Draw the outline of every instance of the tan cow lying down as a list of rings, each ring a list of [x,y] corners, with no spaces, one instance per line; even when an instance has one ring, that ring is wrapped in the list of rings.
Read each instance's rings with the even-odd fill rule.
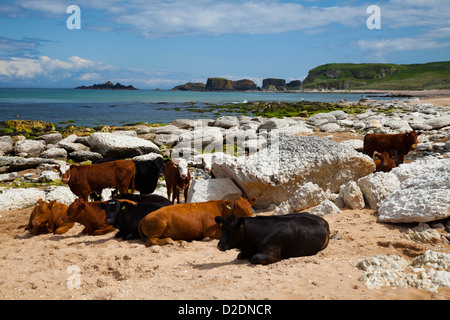
[[[251,207],[256,201],[256,198],[252,198],[248,201],[241,197],[234,201],[224,200],[216,200],[200,203],[191,203],[177,204],[161,208],[155,211],[150,213],[140,221],[138,229],[141,236],[142,240],[146,242],[146,246],[167,244],[175,240],[183,240],[187,241],[200,240],[206,237],[217,239],[221,239],[221,232],[220,228],[215,221],[215,216],[220,216],[225,217],[231,214],[241,217],[245,217],[252,216]]]
[[[62,234],[66,232],[73,227],[74,223],[67,223],[63,221],[62,217],[67,212],[68,206],[64,204],[60,203],[55,200],[50,202],[46,202],[39,198],[37,206],[33,210],[30,216],[28,225],[25,228],[26,231],[31,229],[30,234],[35,235],[46,233]]]

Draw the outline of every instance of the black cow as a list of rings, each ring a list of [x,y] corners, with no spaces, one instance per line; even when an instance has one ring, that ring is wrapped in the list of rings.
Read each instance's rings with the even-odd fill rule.
[[[218,249],[224,251],[236,248],[241,250],[237,259],[249,259],[252,264],[270,264],[286,258],[313,255],[327,247],[329,240],[330,233],[328,223],[320,217],[305,212],[280,216],[264,216],[239,218],[231,214],[225,218],[219,216],[215,218],[216,222],[221,226],[222,232],[222,236],[218,244]]]
[[[111,225],[120,231],[116,233],[115,238],[119,238],[121,237],[125,240],[140,239],[140,235],[138,229],[139,222],[149,213],[168,205],[172,205],[171,201],[167,203],[155,202],[141,202],[137,203],[129,200],[118,200],[114,199],[107,202],[105,206],[106,216],[106,224]]]
[[[164,161],[160,156],[152,160],[134,161],[136,167],[135,178],[135,190],[137,190],[142,194],[148,194],[152,193],[156,189],[159,177],[163,174],[164,166]],[[96,160],[92,161],[92,164],[97,164],[116,160],[118,159],[106,158]]]
[[[169,205],[173,204],[165,197],[160,195],[154,194],[118,194],[118,195],[113,197],[113,198],[118,199],[124,199],[129,200],[135,202],[155,202],[164,203],[168,205]]]

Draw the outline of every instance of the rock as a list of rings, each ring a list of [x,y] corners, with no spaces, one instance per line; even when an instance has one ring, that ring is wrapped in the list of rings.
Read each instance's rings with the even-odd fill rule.
[[[83,150],[78,150],[80,151],[75,151],[70,153],[69,156],[69,158],[79,162],[88,161],[88,160],[91,161],[99,159],[103,158],[101,157],[103,156],[99,153],[91,151]]]
[[[13,210],[17,209],[21,209],[35,206],[39,199],[45,199],[45,192],[41,190],[34,188],[13,188],[1,191],[0,192],[0,211]]]
[[[6,182],[10,182],[18,178],[19,177],[17,172],[14,172],[10,173],[0,174],[0,183]]]
[[[318,185],[308,182],[299,188],[292,197],[287,200],[283,202],[274,210],[273,215],[283,215],[298,212],[314,206],[316,206],[326,199],[326,194]]]
[[[390,194],[400,187],[400,182],[394,174],[390,173],[381,172],[377,172],[364,177],[357,180],[357,184],[362,192],[367,203],[371,209],[378,209],[382,201],[387,198]]]
[[[0,139],[0,151],[1,151],[5,154],[7,154],[13,151],[14,141],[10,136],[1,136]]]
[[[88,138],[88,142],[92,150],[99,153],[104,157],[111,158],[128,158],[152,152],[160,152],[159,148],[153,143],[147,140],[142,139],[121,134],[107,133],[94,133]]]
[[[375,164],[369,157],[329,140],[313,137],[294,137],[296,138],[275,143],[264,149],[248,156],[235,157],[229,156],[216,159],[213,172],[217,178],[231,178],[247,197],[257,197],[256,208],[266,208],[272,203],[277,205],[292,198],[300,187],[308,182],[316,184],[323,190],[329,189],[334,193],[338,192],[341,185],[365,176],[375,171]]]
[[[35,168],[43,164],[58,164],[56,160],[52,159],[36,158],[28,158],[24,159],[18,158],[13,158],[13,161],[9,162],[8,166],[8,171],[12,172]]]
[[[357,151],[362,151],[363,149],[364,144],[363,140],[353,139],[349,139],[351,140],[342,141],[341,144],[351,148]]]
[[[328,133],[336,132],[340,132],[344,130],[336,123],[326,123],[320,126],[320,130],[323,132],[330,132]]]
[[[440,159],[430,156],[425,158],[416,160],[410,163],[404,163],[395,168],[391,169],[391,173],[395,174],[401,183],[402,182],[410,178],[416,177],[432,169],[437,168],[444,166],[450,166],[450,159],[446,158]]]
[[[340,196],[341,196],[343,200],[345,205],[349,208],[354,210],[357,209],[363,209],[365,206],[364,198],[362,193],[355,181],[349,181],[346,185],[342,185],[340,188]]]
[[[65,149],[61,148],[52,148],[46,150],[39,155],[40,158],[51,159],[66,160],[67,158],[67,152]]]
[[[223,116],[218,118],[214,121],[213,126],[219,127],[223,128],[228,129],[232,127],[239,126],[239,121],[237,117],[233,116]]]
[[[431,127],[433,129],[439,129],[445,127],[450,126],[450,116],[445,116],[443,117],[438,117],[425,121],[425,125],[427,125]]]
[[[61,180],[61,177],[59,172],[56,172],[52,170],[48,170],[48,171],[42,171],[38,179],[38,182],[44,182],[42,183],[48,182],[52,182],[57,180]]]
[[[378,210],[379,214],[378,221],[385,222],[399,223],[420,222],[427,222],[446,218],[450,216],[450,166],[445,165],[430,170],[419,176],[411,178],[403,182],[400,188],[394,192],[382,202]]]
[[[16,156],[27,157],[37,157],[43,150],[44,152],[45,147],[44,143],[42,141],[32,140],[23,140],[17,142],[14,147],[14,153]]]
[[[270,119],[264,123],[261,124],[258,129],[258,132],[265,131],[270,131],[274,129],[280,129],[285,128],[289,126],[289,122],[285,119]]]
[[[75,194],[73,194],[69,187],[63,186],[51,186],[44,188],[45,196],[45,201],[51,201],[55,200],[58,202],[65,203],[63,204],[69,205],[73,203],[77,197]]]
[[[49,133],[51,134],[47,134],[39,136],[36,140],[43,140],[47,145],[50,144],[56,144],[60,141],[62,140],[62,135],[59,133]]]
[[[195,202],[202,202],[212,200],[235,200],[242,195],[241,191],[230,179],[226,178],[218,178],[220,179],[198,180],[194,180],[192,181],[187,200],[188,203]]]
[[[317,206],[311,210],[310,209],[310,213],[315,215],[322,216],[327,216],[327,215],[340,213],[342,212],[334,203],[327,199],[322,202]]]
[[[329,113],[317,113],[307,119],[306,122],[314,126],[321,126],[327,123],[336,123],[337,121],[336,117],[333,114]]]
[[[223,135],[221,129],[216,127],[197,127],[189,136],[187,135],[180,136],[179,141],[175,147],[176,149],[183,148],[192,148],[199,152],[201,152],[204,148],[206,153],[213,152],[213,150],[222,151],[223,145]]]

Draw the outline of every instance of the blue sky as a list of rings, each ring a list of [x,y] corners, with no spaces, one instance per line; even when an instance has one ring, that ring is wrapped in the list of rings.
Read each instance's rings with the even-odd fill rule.
[[[27,0],[5,1],[0,1],[0,87],[70,87],[110,81],[133,85],[139,88],[169,88],[188,82],[206,82],[207,77],[225,77],[234,80],[248,78],[261,85],[262,79],[270,77],[292,80],[305,78],[309,70],[321,64],[337,62],[347,63],[382,62],[403,64],[450,60],[450,6],[448,0],[322,1],[294,1],[272,0],[263,1],[215,0],[164,1],[160,0],[98,0]],[[71,14],[66,12],[68,5],[77,5],[80,9],[81,29],[68,29],[66,23]],[[373,4],[380,8],[381,29],[369,29],[366,22],[371,15],[366,9]]]

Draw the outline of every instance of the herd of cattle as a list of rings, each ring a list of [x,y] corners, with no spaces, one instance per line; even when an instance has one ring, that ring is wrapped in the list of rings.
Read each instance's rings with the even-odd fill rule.
[[[186,161],[181,159],[173,159],[164,164],[163,158],[159,157],[153,160],[141,161],[102,159],[90,165],[71,165],[69,169],[61,173],[63,182],[68,184],[71,190],[78,198],[69,206],[54,201],[50,202],[39,200],[31,214],[26,228],[33,235],[44,233],[64,234],[77,222],[84,226],[82,233],[93,235],[102,235],[119,229],[114,237],[126,240],[135,239],[142,239],[147,246],[162,245],[175,241],[185,241],[200,240],[205,238],[219,239],[218,249],[222,251],[234,248],[241,250],[237,259],[249,259],[251,263],[267,264],[291,257],[313,255],[327,247],[330,235],[329,224],[322,218],[305,212],[279,216],[253,216],[251,206],[256,202],[256,198],[246,199],[240,197],[234,201],[218,200],[199,203],[180,203],[179,197],[181,189],[187,197],[191,178]],[[364,153],[374,158],[378,171],[388,171],[403,162],[405,156],[418,141],[416,131],[403,134],[367,134],[364,139]],[[89,196],[105,188],[117,188],[118,192],[110,201],[89,201]],[[156,189],[159,177],[164,173],[168,198],[151,193]],[[136,189],[140,194],[133,194]]]

